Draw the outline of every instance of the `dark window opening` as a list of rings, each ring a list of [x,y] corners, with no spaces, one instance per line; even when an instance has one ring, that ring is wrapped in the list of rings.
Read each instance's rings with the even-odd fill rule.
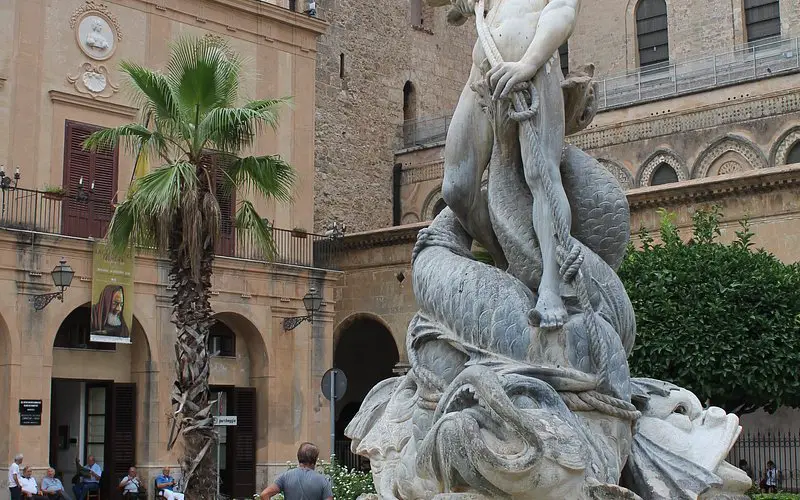
[[[236,357],[236,337],[234,332],[226,325],[220,321],[216,321],[209,331],[209,350],[211,354],[223,357]]]
[[[563,75],[566,76],[569,72],[569,54],[568,41],[561,45],[558,50],[560,59],[560,65]]]
[[[416,117],[416,93],[413,84],[408,80],[403,87],[403,115],[404,121],[414,120]]]
[[[779,0],[744,0],[745,12],[746,35],[748,43],[768,38],[777,37],[781,35],[780,7]]]
[[[651,185],[655,186],[677,182],[679,180],[676,172],[670,165],[666,163],[661,163],[655,170],[652,176]]]
[[[340,53],[339,70],[339,74],[340,78],[344,78],[345,76],[345,57],[344,53]]]
[[[669,62],[669,50],[667,16],[666,4],[664,0],[641,0],[636,9],[636,29],[640,67]]]
[[[793,145],[788,154],[786,164],[793,164],[800,163],[800,140]]]
[[[108,351],[114,351],[117,345],[113,343],[97,342],[90,342],[90,335],[91,311],[89,305],[79,307],[70,313],[64,320],[60,326],[55,338],[54,347],[59,348],[86,349]]]

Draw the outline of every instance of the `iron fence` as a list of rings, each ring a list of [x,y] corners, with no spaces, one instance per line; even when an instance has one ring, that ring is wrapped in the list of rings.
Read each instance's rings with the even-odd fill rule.
[[[91,194],[68,195],[17,188],[0,190],[0,228],[26,231],[35,233],[85,238],[104,238],[115,208],[111,203],[93,198]],[[319,235],[300,230],[272,228],[272,235],[275,246],[275,256],[270,260],[260,244],[248,233],[237,234],[232,220],[223,220],[220,241],[216,254],[221,256],[323,269],[337,269],[337,258],[341,248],[341,238]]]
[[[350,447],[352,442],[349,440],[339,440],[335,442],[335,453],[336,461],[348,469],[353,469],[363,471],[369,471],[369,460],[364,457],[353,454]]]
[[[799,38],[762,40],[730,52],[708,56],[695,60],[655,66],[619,75],[598,79],[598,91],[597,98],[599,110],[608,110],[631,105],[758,79],[800,70],[800,36]],[[406,148],[431,144],[444,141],[452,116],[447,116],[406,121],[403,125],[403,141]]]
[[[791,492],[800,492],[800,432],[752,433],[747,432],[742,434],[728,455],[727,461],[735,466],[739,466],[741,460],[745,460],[749,469],[747,471],[757,485],[766,474],[768,461],[774,461],[778,474],[779,490]]]

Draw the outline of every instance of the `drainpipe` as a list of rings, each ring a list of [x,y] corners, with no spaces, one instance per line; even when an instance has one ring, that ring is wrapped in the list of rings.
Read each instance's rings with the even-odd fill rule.
[[[393,226],[397,226],[401,224],[401,202],[400,195],[402,168],[402,163],[396,163],[393,168],[392,204],[392,212]]]

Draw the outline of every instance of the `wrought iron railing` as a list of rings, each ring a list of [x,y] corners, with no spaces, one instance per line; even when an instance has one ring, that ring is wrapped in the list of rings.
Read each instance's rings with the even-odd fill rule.
[[[369,460],[358,455],[353,454],[350,447],[352,442],[348,439],[345,440],[337,440],[335,443],[335,457],[337,462],[341,465],[349,469],[354,469],[360,471],[369,471]]]
[[[114,209],[111,203],[94,198],[91,194],[67,195],[19,188],[13,189],[0,189],[0,228],[80,238],[104,238]],[[341,248],[341,238],[312,234],[304,231],[273,228],[272,233],[276,251],[275,259],[268,259],[260,245],[249,234],[238,237],[231,221],[222,221],[222,237],[216,252],[220,256],[322,269],[337,269],[337,257]]]
[[[628,73],[598,79],[598,105],[600,110],[608,110],[749,81],[791,72],[800,71],[800,38],[762,40],[723,54],[710,55],[699,59],[647,68]],[[444,140],[451,118],[447,116],[406,121],[403,125],[403,143],[405,148],[433,144]]]
[[[800,432],[763,433],[757,432],[755,433],[743,433],[730,452],[727,461],[735,466],[739,466],[741,460],[745,460],[747,471],[757,485],[765,476],[767,469],[767,464],[770,460],[775,463],[778,474],[778,489],[783,491],[800,492]]]

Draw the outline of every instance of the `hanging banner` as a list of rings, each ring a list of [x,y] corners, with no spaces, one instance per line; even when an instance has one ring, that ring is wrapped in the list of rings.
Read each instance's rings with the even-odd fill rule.
[[[95,241],[93,258],[91,322],[90,338],[91,342],[131,343],[130,334],[130,328],[132,324],[132,317],[134,290],[134,257],[132,251],[121,257],[112,256],[108,254],[105,242]]]

